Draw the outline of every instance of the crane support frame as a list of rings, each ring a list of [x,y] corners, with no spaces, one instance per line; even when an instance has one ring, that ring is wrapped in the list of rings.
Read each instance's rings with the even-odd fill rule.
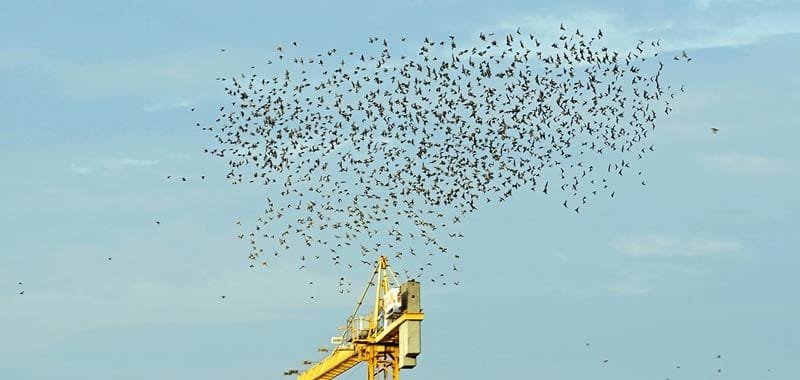
[[[389,267],[387,257],[381,256],[378,260],[371,279],[355,309],[341,338],[342,342],[325,358],[312,367],[298,374],[298,380],[332,380],[363,362],[367,364],[367,380],[373,380],[382,373],[384,379],[400,380],[400,368],[413,368],[416,364],[416,357],[421,351],[421,323],[424,319],[424,314],[419,306],[419,284],[412,280],[404,284],[400,289],[412,289],[414,302],[408,309],[402,308],[399,314],[394,314],[394,318],[389,323],[383,323],[382,318],[389,318],[382,314],[383,297],[391,288],[390,274],[397,281],[396,277]],[[356,322],[356,315],[369,289],[372,285],[376,286],[374,307],[368,315],[369,320],[368,333],[363,335]]]

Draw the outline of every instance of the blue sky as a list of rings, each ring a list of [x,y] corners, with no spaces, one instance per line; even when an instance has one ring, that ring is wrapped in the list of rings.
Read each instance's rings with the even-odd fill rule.
[[[333,47],[363,46],[368,36],[408,36],[409,40],[454,34],[467,41],[482,31],[524,29],[542,36],[552,35],[561,22],[586,30],[602,28],[611,45],[623,48],[638,40],[659,38],[668,49],[688,50],[693,64],[670,67],[669,77],[686,85],[686,92],[650,138],[656,149],[640,166],[648,183],[643,188],[634,177],[619,180],[615,199],[601,199],[576,214],[563,210],[559,198],[521,192],[506,203],[471,214],[461,226],[466,236],[451,247],[461,252],[461,287],[423,286],[423,350],[418,367],[402,375],[409,379],[547,378],[552,379],[798,379],[800,304],[795,270],[800,266],[798,208],[800,117],[795,111],[800,101],[800,6],[797,2],[726,0],[640,2],[502,2],[420,1],[390,2],[204,2],[192,1],[117,3],[101,2],[4,1],[0,2],[0,232],[0,372],[1,379],[278,379],[283,371],[320,358],[315,349],[327,342],[352,309],[355,297],[306,283],[335,283],[336,274],[323,270],[297,272],[293,262],[277,260],[270,270],[251,271],[234,221],[255,219],[261,209],[259,189],[231,186],[223,180],[226,167],[202,154],[208,138],[193,127],[196,118],[210,118],[216,105],[226,100],[213,78],[237,74],[269,56],[277,44],[297,39],[312,51]],[[183,183],[164,181],[166,174],[196,178],[204,173],[210,179]]]

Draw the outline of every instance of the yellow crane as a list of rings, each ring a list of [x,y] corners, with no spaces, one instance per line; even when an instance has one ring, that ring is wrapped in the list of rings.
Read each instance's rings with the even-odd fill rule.
[[[399,380],[400,369],[415,368],[417,355],[421,352],[421,323],[424,318],[420,304],[420,283],[412,280],[399,284],[396,276],[389,266],[386,256],[380,256],[370,279],[353,313],[348,319],[342,335],[331,339],[337,346],[331,350],[328,356],[305,371],[298,373],[298,380],[323,380],[334,379],[362,362],[367,363],[367,380],[373,380],[382,374],[384,379]],[[370,289],[375,286],[375,302],[371,311],[365,315],[357,315]]]

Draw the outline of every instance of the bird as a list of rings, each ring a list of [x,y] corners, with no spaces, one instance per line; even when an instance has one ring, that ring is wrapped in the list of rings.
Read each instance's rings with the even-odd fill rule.
[[[719,131],[719,129],[715,127],[711,127],[710,129],[712,133],[713,134],[717,134]]]

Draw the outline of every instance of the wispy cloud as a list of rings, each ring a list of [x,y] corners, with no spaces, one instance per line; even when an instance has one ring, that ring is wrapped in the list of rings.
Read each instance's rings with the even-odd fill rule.
[[[81,166],[73,163],[71,164],[70,165],[70,171],[76,174],[83,175],[87,175],[93,172],[92,168],[91,168],[87,166]]]
[[[626,255],[636,257],[664,257],[687,256],[697,256],[721,253],[735,251],[740,248],[740,243],[735,241],[710,239],[705,238],[681,239],[655,234],[648,234],[646,235],[623,237],[616,240],[613,244],[615,248]]]
[[[119,158],[112,159],[105,159],[95,163],[102,168],[108,170],[117,170],[134,167],[148,167],[158,165],[161,160],[149,159]],[[80,175],[88,175],[94,172],[93,166],[74,164],[76,163],[71,163],[68,168],[72,173]],[[187,157],[180,156],[174,159],[188,159],[188,154]]]
[[[695,8],[702,11],[707,9],[711,7],[713,3],[721,1],[719,0],[695,0],[694,2]]]
[[[790,12],[767,12],[759,14],[750,14],[739,16],[734,16],[724,21],[717,21],[711,18],[700,16],[693,17],[683,30],[667,29],[663,31],[668,33],[667,46],[676,49],[696,49],[748,45],[755,43],[763,39],[775,36],[800,33],[800,12]]]
[[[733,251],[740,249],[740,244],[734,241],[730,241],[707,239],[694,239],[687,242],[687,247],[686,252],[690,255],[702,255]]]
[[[0,70],[16,69],[22,67],[28,66],[35,62],[41,62],[43,57],[37,52],[32,50],[20,49],[9,49],[5,50],[0,50]]]
[[[213,79],[219,76],[242,72],[248,65],[242,64],[263,61],[263,51],[259,49],[232,49],[224,54],[214,49],[176,52],[141,57],[110,60],[83,60],[79,62],[72,59],[34,50],[0,49],[0,71],[24,69],[51,80],[54,91],[63,97],[75,100],[88,100],[117,97],[135,97],[149,99],[152,103],[143,107],[144,112],[156,112],[191,106],[194,102],[218,96],[218,83]]]
[[[698,9],[688,13],[677,11],[671,14],[658,13],[657,18],[644,15],[640,17],[626,17],[620,12],[590,9],[560,14],[556,13],[518,16],[502,21],[498,24],[499,29],[512,30],[520,27],[546,41],[557,38],[559,27],[562,23],[572,31],[579,29],[586,34],[593,35],[600,28],[604,33],[603,44],[616,49],[628,49],[638,40],[661,40],[662,51],[670,51],[748,45],[773,36],[800,33],[800,9],[792,8],[777,10],[767,7],[754,12],[752,8],[742,7],[728,10],[723,18],[716,12],[696,11],[709,9],[715,3],[741,3],[727,0],[700,0],[695,3]]]
[[[770,2],[770,0],[694,0],[695,8],[701,11],[704,11],[717,6],[724,4],[729,6],[737,3],[742,4],[751,4],[762,5],[766,3]]]
[[[651,292],[653,288],[640,283],[625,281],[620,281],[609,285],[609,289],[613,292],[622,295],[633,296],[646,294]]]
[[[214,61],[209,54],[199,54],[195,56],[187,55],[153,56],[127,60],[86,62],[82,64],[76,64],[71,61],[55,61],[49,74],[53,76],[62,95],[73,99],[88,99],[121,96],[138,96],[142,97],[165,96],[179,96],[201,90],[197,85],[213,80],[214,76],[210,63]],[[149,112],[165,109],[165,105],[152,105]]]
[[[143,111],[150,113],[155,112],[161,112],[176,109],[184,109],[189,108],[195,104],[189,100],[183,99],[177,99],[175,100],[162,102],[148,105],[143,107]]]
[[[202,276],[200,281],[173,283],[142,279],[132,280],[124,275],[114,278],[98,276],[106,286],[99,288],[74,282],[64,287],[28,288],[22,308],[22,297],[0,296],[0,303],[9,306],[9,310],[0,315],[0,334],[11,339],[0,341],[0,353],[33,350],[53,343],[61,338],[89,330],[148,324],[208,325],[271,320],[303,319],[317,311],[338,306],[341,301],[334,292],[306,285],[310,282],[319,284],[336,282],[333,276],[311,273],[286,274],[289,270],[279,271],[285,268],[275,268],[274,272],[259,275],[253,271],[224,272],[213,276]],[[264,302],[264,293],[259,289],[282,289],[282,291],[269,294],[269,302]],[[51,317],[54,313],[61,316],[54,321]],[[315,302],[308,302],[312,295],[316,296]]]
[[[791,170],[793,166],[790,161],[758,155],[734,153],[726,153],[724,154],[702,155],[699,158],[705,165],[711,168],[731,175],[752,176],[766,176],[782,174]]]
[[[116,159],[107,159],[103,161],[103,166],[107,169],[119,169],[127,167],[144,167],[153,166],[159,164],[160,160],[142,159],[120,158]]]

